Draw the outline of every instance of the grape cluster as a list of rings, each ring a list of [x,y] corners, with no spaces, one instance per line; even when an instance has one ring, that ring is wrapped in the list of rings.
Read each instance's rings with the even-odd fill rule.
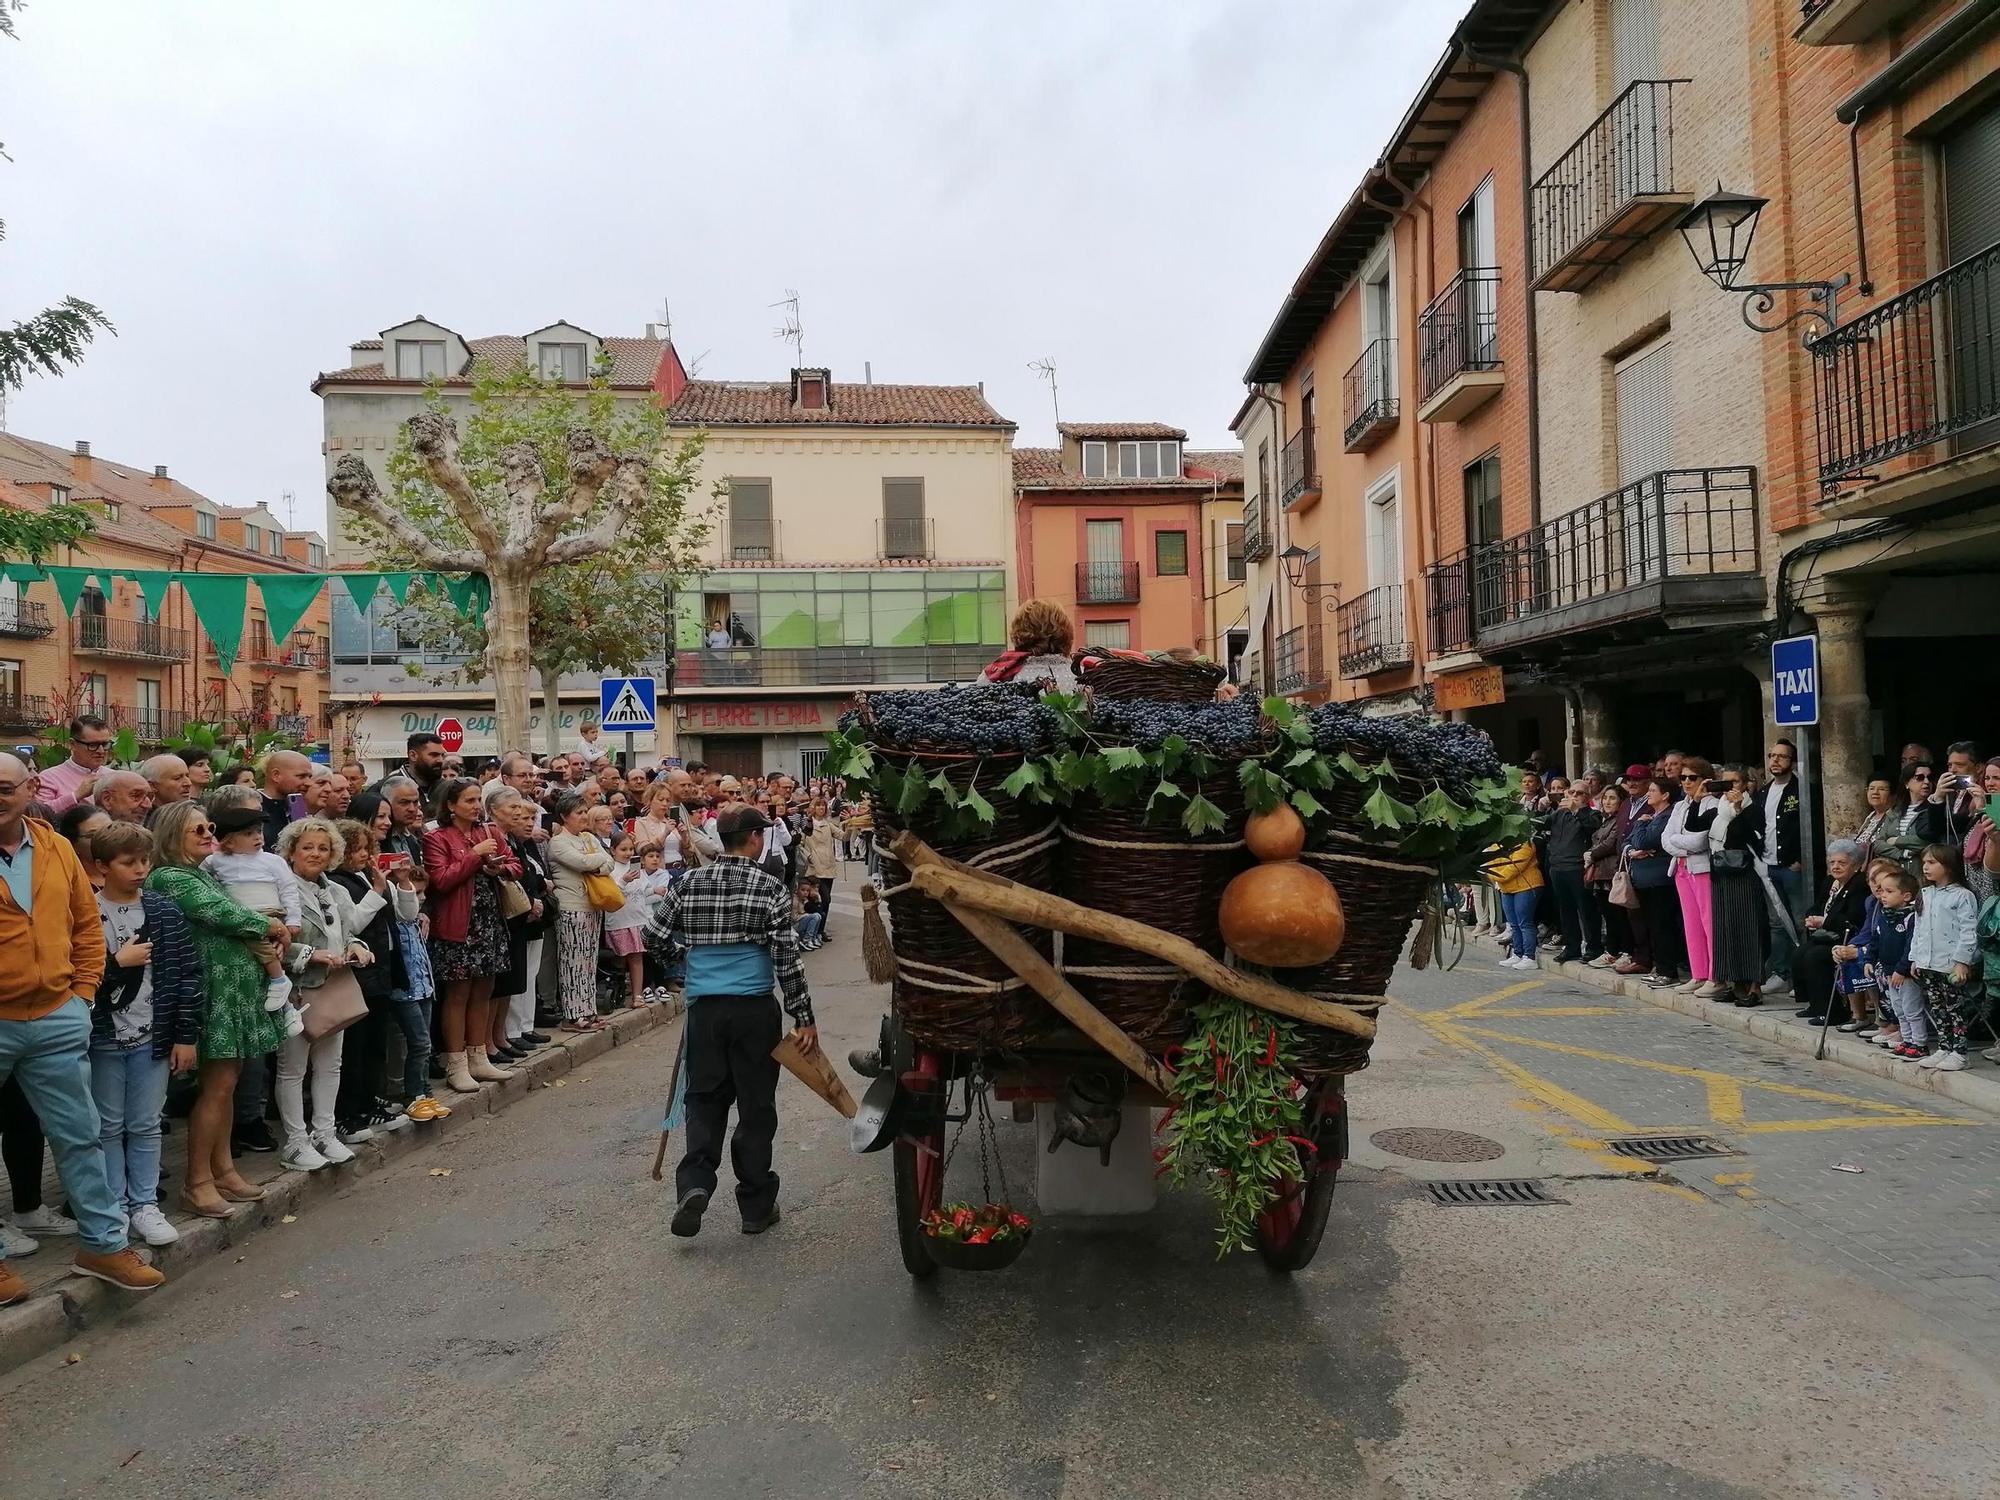
[[[873,693],[865,697],[866,713],[851,710],[840,722],[841,731],[852,734],[858,727],[871,743],[907,748],[931,747],[980,753],[1047,750],[1057,743],[1061,723],[1054,712],[1040,704],[1033,689],[1024,685],[978,683],[934,689]]]
[[[1120,739],[1140,749],[1156,749],[1167,737],[1177,735],[1189,744],[1220,755],[1236,755],[1262,748],[1264,737],[1259,708],[1247,699],[1196,704],[1142,699],[1098,700],[1093,715],[1093,727],[1104,737]]]
[[[1313,710],[1310,717],[1316,747],[1328,753],[1351,747],[1370,753],[1373,758],[1387,757],[1422,780],[1437,782],[1456,797],[1477,782],[1498,779],[1503,775],[1499,757],[1489,737],[1470,724],[1432,720],[1418,715],[1372,716],[1361,714],[1342,704],[1324,704]]]

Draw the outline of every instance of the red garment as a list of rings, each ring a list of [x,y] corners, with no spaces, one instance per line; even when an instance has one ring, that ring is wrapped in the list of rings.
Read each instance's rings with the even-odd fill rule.
[[[982,673],[985,680],[993,682],[1005,682],[1014,680],[1031,656],[1029,652],[1011,648],[987,666]]]
[[[472,852],[475,845],[489,838],[495,841],[499,850],[493,857],[493,868],[501,877],[518,879],[523,869],[505,834],[492,825],[476,825],[469,835],[451,825],[424,833],[424,860],[428,881],[427,901],[432,936],[445,941],[463,942],[467,939],[474,887],[473,878],[487,869],[486,858]]]

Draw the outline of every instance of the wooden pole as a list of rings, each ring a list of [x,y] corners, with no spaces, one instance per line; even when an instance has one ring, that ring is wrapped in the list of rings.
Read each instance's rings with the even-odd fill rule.
[[[911,871],[911,883],[924,894],[949,906],[964,906],[1010,922],[1052,929],[1148,954],[1177,967],[1213,989],[1260,1008],[1366,1039],[1376,1034],[1375,1020],[1345,1005],[1313,999],[1263,978],[1231,969],[1189,941],[1137,921],[1101,912],[990,874],[959,869],[907,831],[892,842],[891,853]]]

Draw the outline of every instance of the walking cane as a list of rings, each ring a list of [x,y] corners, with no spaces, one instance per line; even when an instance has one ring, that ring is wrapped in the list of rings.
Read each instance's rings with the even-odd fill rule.
[[[684,1018],[682,1036],[670,1077],[668,1107],[664,1117],[655,1159],[651,1171],[651,1179],[657,1182],[663,1180],[663,1168],[671,1131],[684,1111],[684,1098],[681,1092],[681,1083],[687,1044],[687,1029]]]

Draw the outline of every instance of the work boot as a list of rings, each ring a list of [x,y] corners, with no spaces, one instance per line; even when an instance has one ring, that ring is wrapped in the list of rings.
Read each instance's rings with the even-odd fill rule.
[[[758,1219],[744,1219],[741,1226],[742,1233],[748,1235],[760,1235],[780,1222],[781,1215],[779,1206],[774,1204],[766,1215]]]
[[[707,1191],[696,1188],[690,1190],[680,1198],[679,1203],[670,1223],[671,1233],[678,1237],[693,1237],[698,1234],[704,1212],[710,1196]]]
[[[145,1263],[135,1251],[128,1247],[109,1253],[101,1253],[79,1248],[72,1264],[72,1273],[98,1279],[130,1292],[147,1292],[163,1284],[166,1278],[163,1273]]]

